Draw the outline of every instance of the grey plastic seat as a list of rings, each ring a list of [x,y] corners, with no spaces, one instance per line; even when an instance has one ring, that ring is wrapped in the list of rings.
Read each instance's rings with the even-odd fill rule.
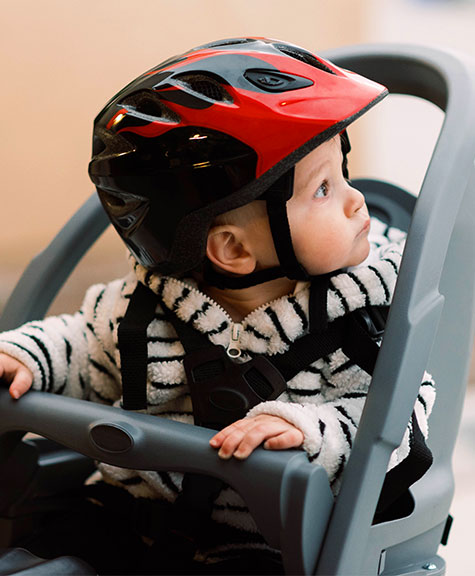
[[[414,210],[395,296],[364,413],[338,498],[334,502],[324,469],[310,464],[300,451],[271,452],[259,449],[246,462],[221,461],[207,443],[212,431],[91,403],[34,392],[14,403],[3,389],[0,393],[0,517],[20,491],[18,479],[7,476],[12,461],[26,462],[17,454],[24,431],[32,431],[90,457],[120,466],[206,473],[222,478],[242,494],[269,543],[281,549],[287,574],[353,575],[401,575],[445,574],[445,562],[437,555],[454,491],[451,457],[457,435],[474,333],[475,285],[475,71],[471,63],[454,54],[418,46],[375,45],[344,48],[325,54],[334,62],[386,84],[391,92],[416,95],[437,104],[447,115]],[[45,251],[31,263],[8,302],[0,322],[2,330],[42,317],[60,286],[85,251],[106,226],[106,218],[93,195]],[[425,368],[435,376],[439,394],[430,422],[430,443],[435,462],[427,474],[410,489],[415,504],[409,515],[373,525],[373,518],[391,452],[401,442]],[[380,209],[393,202],[390,192]],[[376,186],[366,183],[369,195]]]

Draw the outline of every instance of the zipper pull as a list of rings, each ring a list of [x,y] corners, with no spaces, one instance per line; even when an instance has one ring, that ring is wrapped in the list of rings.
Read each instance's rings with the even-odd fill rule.
[[[234,359],[241,356],[241,350],[239,346],[239,343],[242,326],[240,323],[234,323],[232,326],[229,344],[226,350],[228,356]]]

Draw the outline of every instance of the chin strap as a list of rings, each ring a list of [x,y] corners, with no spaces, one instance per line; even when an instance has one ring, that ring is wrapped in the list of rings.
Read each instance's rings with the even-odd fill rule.
[[[309,275],[298,261],[294,251],[289,221],[287,211],[287,201],[291,198],[293,193],[294,173],[294,166],[270,187],[265,195],[268,217],[274,245],[281,267],[288,278],[298,280],[309,280]]]
[[[227,276],[219,272],[215,269],[210,261],[207,258],[204,263],[203,273],[203,277],[206,283],[220,289],[241,289],[261,284],[278,278],[285,277],[286,273],[281,266],[257,271],[253,273],[243,276]]]
[[[343,156],[342,170],[344,178],[348,180],[349,179],[348,162],[348,154],[351,150],[351,146],[348,135],[347,130],[345,130],[340,133],[341,145]]]

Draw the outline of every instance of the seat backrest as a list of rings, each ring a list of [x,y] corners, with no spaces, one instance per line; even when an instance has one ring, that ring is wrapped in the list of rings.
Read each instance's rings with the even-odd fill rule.
[[[33,258],[23,273],[8,300],[0,317],[0,331],[5,331],[19,326],[26,322],[43,318],[53,300],[67,279],[82,257],[110,223],[95,192],[78,210],[63,227],[46,248]]]
[[[420,571],[422,564],[432,564],[433,574],[443,572],[443,563],[440,558],[429,559],[431,550],[436,553],[453,494],[451,459],[459,424],[474,334],[475,256],[475,129],[475,71],[471,62],[459,55],[421,46],[379,45],[337,50],[326,55],[336,63],[387,85],[390,92],[418,96],[435,104],[445,111],[445,120],[415,207],[399,277],[382,347],[356,440],[331,520],[318,565],[318,574],[400,574],[404,564]],[[372,526],[372,520],[390,454],[399,445],[417,395],[424,369],[432,373],[437,383],[438,396],[430,422],[430,445],[434,455],[434,464],[427,474],[412,488],[416,509],[406,518]]]
[[[327,55],[337,63],[385,83],[393,92],[406,93],[426,98],[446,111],[446,119],[416,205],[387,329],[355,445],[331,517],[332,499],[323,469],[309,464],[300,452],[271,453],[259,449],[246,463],[222,462],[207,444],[207,430],[191,431],[189,426],[174,422],[159,422],[154,418],[97,405],[86,407],[81,401],[32,393],[15,404],[0,392],[0,462],[9,455],[20,431],[28,429],[58,441],[88,455],[115,465],[207,473],[221,477],[242,492],[269,542],[282,548],[288,574],[410,574],[408,566],[433,561],[443,571],[443,561],[435,556],[454,490],[450,460],[458,427],[472,341],[475,281],[474,235],[475,79],[471,66],[452,54],[420,47],[378,45],[343,49]],[[77,260],[106,226],[106,219],[94,195],[45,251],[29,265],[3,312],[0,329],[4,330],[42,316]],[[414,486],[415,510],[407,517],[373,526],[372,521],[391,451],[401,442],[425,368],[432,372],[438,384],[438,399],[431,421],[431,446],[436,460],[428,474]],[[128,449],[115,453],[101,444],[111,435]]]

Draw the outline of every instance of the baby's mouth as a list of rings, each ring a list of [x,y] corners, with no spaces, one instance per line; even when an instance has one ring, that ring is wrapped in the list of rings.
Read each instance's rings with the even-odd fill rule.
[[[370,217],[368,216],[365,220],[364,224],[363,225],[357,235],[358,237],[369,231],[370,225]]]

